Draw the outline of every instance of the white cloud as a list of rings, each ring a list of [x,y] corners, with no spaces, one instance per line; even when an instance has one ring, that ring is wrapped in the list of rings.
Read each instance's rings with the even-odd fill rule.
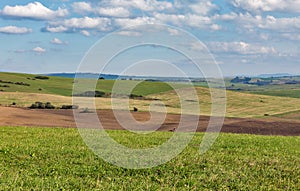
[[[57,33],[64,32],[68,31],[68,28],[61,25],[59,26],[47,26],[42,30],[44,30],[48,32]]]
[[[238,27],[239,25],[239,29],[243,28],[249,30],[249,31],[253,31],[258,29],[273,30],[273,32],[298,32],[300,28],[300,17],[297,17],[277,18],[273,16],[269,15],[265,16],[257,15],[253,15],[249,13],[238,13],[240,14],[233,13],[229,13],[231,14],[221,15],[215,15],[214,18],[216,20],[227,21],[231,21],[235,22]]]
[[[213,23],[212,22],[211,18],[204,16],[192,14],[184,14],[186,15],[180,14],[173,14],[155,13],[154,16],[156,19],[163,23],[171,24],[179,26],[187,26],[195,28],[205,28],[209,25]]]
[[[93,12],[94,9],[93,8],[90,3],[86,2],[74,2],[72,5],[72,7],[74,11],[74,12],[82,14],[88,12]]]
[[[282,36],[283,37],[290,40],[300,41],[300,34],[298,33],[286,33],[282,34]]]
[[[95,11],[97,12],[101,15],[116,17],[128,17],[130,16],[130,12],[126,9],[122,7],[116,7],[114,8],[99,8]]]
[[[265,18],[258,21],[260,21],[258,27],[264,29],[268,29],[275,30],[283,32],[286,32],[299,31],[300,27],[300,17],[284,18],[276,18],[272,16],[268,16]]]
[[[154,18],[146,17],[138,17],[133,19],[127,18],[121,18],[115,19],[115,23],[118,25],[116,26],[125,27],[139,25],[147,24],[151,24],[155,23],[155,19]]]
[[[53,38],[50,42],[50,43],[58,45],[65,45],[68,43],[66,42],[65,42],[57,38]]]
[[[198,51],[207,51],[207,47],[203,44],[198,42],[194,42],[186,45],[183,46],[189,46],[191,50]]]
[[[89,37],[90,36],[90,32],[86,30],[81,30],[80,33],[85,36]]]
[[[294,12],[299,13],[300,11],[299,6],[300,8],[300,0],[232,0],[232,4],[236,7],[239,8],[252,12],[256,13],[259,12],[281,11],[284,12]]]
[[[228,21],[235,20],[238,16],[238,14],[234,12],[229,13],[220,15],[218,14],[214,15],[214,19],[216,19],[224,21]]]
[[[24,19],[24,18],[28,19],[45,20],[49,20],[54,19],[60,17],[64,17],[68,14],[68,10],[64,9],[58,8],[58,10],[54,11],[46,7],[42,4],[39,2],[33,2],[35,3],[30,3],[26,5],[22,6],[23,5],[9,6],[10,5],[5,6],[1,12],[1,14],[8,17],[19,18]]]
[[[24,34],[31,33],[32,31],[32,29],[24,27],[10,26],[6,26],[4,27],[0,27],[0,33],[11,34]]]
[[[46,52],[46,49],[40,47],[36,47],[32,49],[32,51],[38,54],[42,54]]]
[[[172,28],[168,28],[168,31],[171,36],[176,36],[180,35],[180,31],[177,30]]]
[[[167,1],[148,0],[108,0],[107,3],[113,6],[125,7],[138,9],[144,11],[159,11],[168,10],[173,8],[173,4]]]
[[[139,32],[135,31],[119,31],[121,32],[117,32],[116,34],[124,36],[139,36],[143,35]]]
[[[60,21],[53,21],[48,23],[50,24],[46,27],[46,31],[53,32],[60,32],[73,31],[77,29],[96,29],[102,31],[106,31],[110,30],[110,26],[111,22],[110,19],[106,18],[98,17],[93,18],[89,17],[84,17],[82,18],[73,18]]]
[[[110,16],[115,17],[129,17],[130,15],[130,14],[129,10],[123,7],[119,6],[118,7],[114,6],[103,6],[103,4],[94,6],[87,2],[76,2],[72,4],[72,6],[73,10],[77,13],[83,14],[88,13],[92,13],[98,15]]]
[[[207,15],[214,10],[217,10],[218,8],[218,6],[214,4],[210,1],[199,1],[193,4],[188,5],[193,12],[193,13],[201,15]]]
[[[57,21],[49,22],[47,27],[43,29],[50,32],[74,32],[84,30],[89,31],[95,29],[99,31],[108,31],[122,27],[147,24],[153,24],[158,23],[175,25],[181,27],[188,27],[206,29],[216,31],[221,30],[222,26],[213,23],[214,19],[206,15],[211,13],[214,10],[218,9],[217,5],[213,4],[211,0],[208,1],[200,0],[190,2],[183,1],[178,6],[178,1],[172,2],[174,3],[164,0],[102,0],[101,2],[93,1],[84,1],[72,3],[72,7],[75,12],[84,15],[89,14],[90,17],[65,19],[64,21]],[[148,16],[141,16],[145,13]],[[92,15],[96,16],[91,19]]]
[[[216,31],[220,30],[223,28],[221,26],[216,24],[212,24],[210,27],[211,30]]]
[[[214,52],[225,53],[233,53],[245,55],[258,54],[276,54],[277,52],[275,48],[273,47],[262,46],[257,44],[250,44],[245,42],[239,41],[241,42],[214,42],[208,43],[208,46],[210,50]]]

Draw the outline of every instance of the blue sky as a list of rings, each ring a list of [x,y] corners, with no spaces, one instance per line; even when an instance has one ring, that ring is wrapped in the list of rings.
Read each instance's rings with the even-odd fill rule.
[[[215,58],[225,76],[234,75],[254,75],[264,73],[283,73],[300,74],[300,0],[229,0],[225,1],[203,0],[99,0],[82,1],[58,0],[47,1],[43,0],[35,1],[24,0],[20,1],[12,0],[8,1],[0,1],[0,71],[35,73],[68,72],[75,72],[82,58],[92,45],[106,35],[127,25],[146,24],[165,24],[183,29],[194,35],[206,45]],[[168,51],[151,51],[160,57],[178,63],[185,62]],[[131,60],[135,55],[129,51],[127,57],[123,55],[121,60]],[[137,35],[134,31],[119,34],[125,37]],[[147,54],[149,47],[138,50],[139,55]],[[116,38],[112,43],[118,43]]]

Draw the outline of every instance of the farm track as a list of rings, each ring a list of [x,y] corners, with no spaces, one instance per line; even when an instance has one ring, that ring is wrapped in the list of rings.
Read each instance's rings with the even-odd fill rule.
[[[72,110],[31,110],[24,108],[4,107],[0,107],[0,126],[16,126],[51,127],[58,127],[75,128],[76,126]],[[226,118],[223,125],[221,132],[230,133],[248,134],[267,135],[300,136],[300,120],[288,120],[280,118],[271,117],[269,118],[258,119],[252,118]],[[114,116],[112,110],[98,110],[97,113],[104,128],[114,130],[122,130],[124,129],[118,122]],[[167,114],[166,118],[158,130],[165,131],[171,131],[178,126],[180,119],[180,115],[174,114]],[[148,112],[132,112],[133,117],[140,122],[144,122],[149,120],[151,116]],[[197,132],[202,132],[206,131],[210,117],[206,116],[201,116],[198,125]],[[146,125],[142,125],[134,130],[153,130],[152,128],[158,124],[153,123],[149,123]],[[184,121],[183,131],[191,131],[191,127],[195,121],[193,120]],[[85,115],[86,119],[86,127],[91,127],[94,125],[89,123],[89,118],[93,115],[90,113],[81,113],[78,115]],[[131,123],[129,119],[122,110],[119,114],[125,124]]]

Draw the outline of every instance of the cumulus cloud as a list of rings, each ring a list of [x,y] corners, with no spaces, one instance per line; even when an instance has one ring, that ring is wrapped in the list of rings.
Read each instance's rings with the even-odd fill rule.
[[[58,45],[65,45],[68,43],[66,42],[65,42],[57,38],[53,38],[50,42],[50,43]]]
[[[189,7],[193,12],[193,13],[203,15],[207,15],[211,12],[215,10],[219,9],[217,5],[214,4],[210,1],[199,1],[197,2],[196,2],[192,4],[188,5]]]
[[[31,50],[37,54],[41,54],[46,53],[46,49],[40,47],[36,47]]]
[[[252,12],[256,13],[259,12],[269,12],[273,11],[292,12],[299,13],[300,11],[299,6],[300,8],[300,0],[232,0],[232,3],[235,7],[239,8]]]
[[[172,28],[168,28],[168,31],[171,36],[176,36],[180,35],[180,31],[177,30]]]
[[[159,13],[155,13],[154,16],[156,19],[163,23],[171,24],[179,26],[187,26],[195,28],[205,28],[209,25],[212,24],[212,19],[209,17],[199,15],[191,14],[169,14]]]
[[[231,22],[239,27],[237,30],[245,32],[242,30],[255,31],[256,29],[275,30],[282,32],[290,32],[300,29],[300,20],[298,17],[290,18],[277,18],[273,16],[256,14],[248,11],[234,12],[222,14],[218,14],[219,5],[214,4],[212,0],[182,0],[170,1],[148,0],[102,0],[101,2],[93,1],[84,1],[72,3],[73,11],[80,14],[89,15],[82,18],[73,18],[48,22],[47,26],[43,28],[43,31],[53,32],[78,32],[83,34],[89,36],[92,30],[104,32],[123,27],[134,25],[159,23],[175,25],[175,26],[215,31],[219,31],[224,29],[221,22]],[[275,1],[268,0],[263,3],[260,0],[254,1],[259,3],[255,7],[253,1],[231,0],[232,4],[238,8],[248,10],[242,7],[249,7],[253,4],[253,9],[259,9],[266,4],[276,10]],[[261,8],[261,10],[267,10],[267,8]]]
[[[54,33],[58,33],[65,32],[69,30],[68,28],[61,25],[59,26],[47,26],[41,30],[44,31]]]
[[[155,23],[155,19],[150,17],[138,17],[136,18],[132,18],[134,19],[128,18],[123,18],[115,19],[115,23],[117,26],[124,27],[139,25],[147,24],[151,24]]]
[[[273,47],[262,46],[257,44],[250,44],[245,42],[239,41],[241,42],[214,42],[208,43],[208,46],[211,51],[221,53],[232,53],[245,55],[260,54],[273,54],[277,53],[276,49]]]
[[[113,6],[125,7],[138,9],[142,11],[159,11],[168,10],[173,8],[173,4],[167,1],[148,0],[106,0],[107,3]]]
[[[122,36],[139,36],[143,35],[139,32],[135,31],[122,31],[115,33]]]
[[[24,27],[10,26],[6,26],[4,27],[0,27],[0,33],[11,34],[24,34],[31,33],[32,31],[32,29]]]
[[[99,15],[102,15],[116,17],[128,17],[130,16],[130,12],[126,9],[122,7],[118,7],[112,8],[113,7],[110,7],[106,8],[99,8],[95,10]]]
[[[22,5],[10,6],[9,5],[5,6],[1,12],[1,15],[8,17],[14,18],[25,19],[46,20],[49,20],[54,19],[60,17],[64,17],[68,14],[68,10],[59,8],[55,11],[48,8],[39,2],[33,2],[35,3],[30,3],[26,5]]]
[[[218,14],[214,15],[213,18],[217,20],[226,21],[231,21],[237,19],[238,15],[237,13],[233,12],[229,13],[219,15],[221,14]]]
[[[81,14],[92,13],[98,15],[116,17],[129,17],[130,15],[130,14],[129,10],[123,7],[119,6],[113,6],[109,5],[107,6],[103,6],[103,4],[99,5],[94,5],[94,7],[91,3],[87,2],[74,2],[72,5],[73,10],[77,13]]]
[[[211,30],[216,31],[223,29],[222,28],[220,25],[216,24],[212,24],[210,27]]]
[[[85,36],[89,37],[90,36],[90,32],[86,30],[81,30],[80,33]]]
[[[82,14],[90,12],[93,12],[94,10],[94,9],[90,3],[86,2],[74,2],[72,5],[72,7],[74,11],[74,12]]]
[[[111,22],[110,19],[101,17],[97,17],[93,18],[89,17],[84,17],[82,18],[74,18],[58,21],[52,21],[47,24],[49,24],[45,29],[46,31],[51,32],[60,32],[73,31],[77,29],[96,29],[100,31],[108,31]]]
[[[85,1],[75,2],[71,4],[73,11],[83,15],[89,15],[82,18],[73,18],[62,20],[48,22],[47,26],[42,29],[42,31],[53,32],[78,32],[86,36],[90,35],[90,30],[94,30],[102,32],[110,31],[122,27],[145,24],[152,24],[156,23],[165,24],[169,24],[181,27],[201,28],[214,31],[221,30],[221,26],[215,23],[213,18],[209,14],[213,11],[220,8],[209,0],[193,0],[189,1],[181,0],[172,1],[162,0],[102,0],[101,2],[93,1]]]
[[[276,18],[273,16],[268,16],[265,18],[256,20],[260,23],[259,24],[258,27],[264,29],[268,29],[280,31],[285,32],[299,31],[300,27],[300,17],[284,18]]]
[[[235,24],[239,26],[239,30],[243,28],[251,31],[259,29],[269,30],[273,30],[275,32],[298,32],[300,28],[300,17],[283,17],[277,18],[271,15],[261,16],[263,15],[254,15],[250,13],[246,12],[248,13],[231,13],[223,15],[216,15],[214,16],[214,20],[226,21],[230,21],[235,23]]]

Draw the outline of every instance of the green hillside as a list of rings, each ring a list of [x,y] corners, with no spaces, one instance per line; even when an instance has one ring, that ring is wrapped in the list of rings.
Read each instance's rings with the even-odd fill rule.
[[[0,90],[3,92],[23,92],[34,93],[51,94],[67,96],[71,96],[72,92],[73,84],[73,79],[69,78],[55,77],[49,77],[49,79],[39,79],[35,78],[39,75],[26,74],[14,73],[0,73]],[[171,86],[163,82],[157,82],[143,81],[136,86],[132,93],[133,94],[145,96],[151,94],[153,94],[167,91],[172,90]],[[99,80],[97,86],[96,90],[106,92],[111,92],[113,86],[115,82],[114,80]],[[120,85],[124,87],[129,86],[136,83],[136,81],[131,81],[126,80],[117,82],[121,84]],[[173,84],[178,88],[186,86],[183,84]]]
[[[73,80],[69,78],[53,77],[49,77],[49,79],[36,79],[37,75],[26,74],[12,73],[0,73],[0,89],[4,92],[22,92],[35,93],[54,94],[59,95],[70,96],[72,91]],[[17,85],[18,82],[25,83],[29,85],[30,86],[22,85]],[[4,87],[7,86],[9,87]]]
[[[251,84],[239,83],[233,83],[231,82],[232,78],[225,78],[226,87],[230,90],[247,93],[265,95],[276,96],[285,97],[300,98],[300,77],[296,76],[294,77],[289,77],[267,78],[255,78],[251,80],[254,81],[254,82],[258,80],[262,82],[268,82],[272,81],[274,83],[268,84],[268,83],[260,85]]]

